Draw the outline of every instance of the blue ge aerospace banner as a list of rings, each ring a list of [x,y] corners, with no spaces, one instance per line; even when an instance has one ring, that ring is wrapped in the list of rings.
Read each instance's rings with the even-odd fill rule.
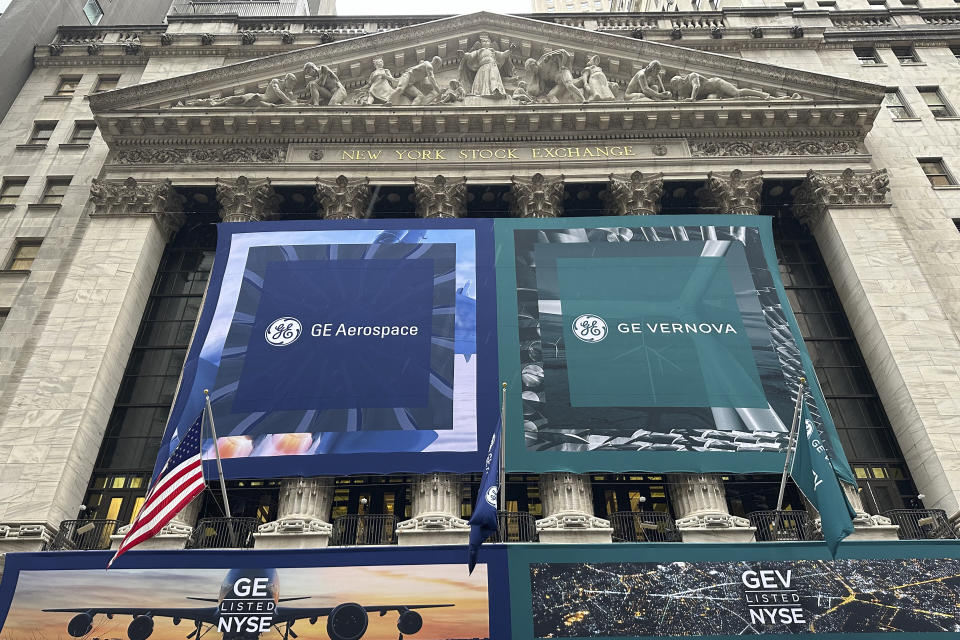
[[[506,430],[506,467],[511,471],[781,472],[800,379],[806,377],[812,397],[807,398],[821,437],[841,477],[852,478],[779,276],[769,218],[757,216],[657,216],[532,220],[502,219],[496,225],[500,362],[502,379],[509,382]]]
[[[509,639],[509,607],[505,548],[486,545],[475,572],[467,576],[464,547],[314,549],[309,551],[130,552],[107,573],[103,572],[110,552],[52,552],[8,555],[0,591],[0,637],[5,640],[78,637],[141,640],[176,640],[206,638],[281,640],[323,638],[334,640],[391,640],[411,636],[418,640]]]
[[[379,221],[221,224],[214,270],[159,458],[160,465],[204,407],[204,389],[209,389],[225,477],[264,477],[434,471],[466,472],[481,471],[487,444],[498,415],[492,236],[490,220]],[[204,454],[208,460],[214,456],[211,432],[206,426]]]

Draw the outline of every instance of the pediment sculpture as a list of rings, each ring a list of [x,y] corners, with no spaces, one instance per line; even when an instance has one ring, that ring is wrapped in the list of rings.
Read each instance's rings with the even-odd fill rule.
[[[178,107],[245,107],[259,109],[291,107],[355,105],[416,106],[462,104],[469,106],[485,106],[607,102],[738,100],[802,100],[799,93],[772,92],[756,87],[741,87],[729,79],[684,69],[671,74],[660,60],[651,60],[631,77],[609,78],[598,54],[588,55],[582,69],[575,66],[576,55],[564,48],[550,50],[535,58],[528,58],[520,68],[515,44],[500,50],[488,34],[482,33],[467,51],[458,51],[456,67],[445,64],[440,56],[421,60],[395,75],[385,64],[382,55],[370,59],[372,69],[362,86],[347,90],[332,64],[306,62],[301,70],[270,79],[262,91],[191,99],[178,103]]]

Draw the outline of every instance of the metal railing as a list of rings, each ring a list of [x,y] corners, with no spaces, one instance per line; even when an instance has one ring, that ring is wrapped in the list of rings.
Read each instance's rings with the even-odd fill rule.
[[[396,531],[397,519],[395,515],[381,514],[351,514],[336,518],[333,522],[333,530],[330,546],[351,546],[384,545],[396,544]]]
[[[670,514],[657,511],[623,511],[614,513],[610,517],[614,542],[680,542],[681,539],[673,518]]]
[[[892,523],[899,526],[898,534],[900,539],[905,540],[930,539],[957,539],[956,530],[949,520],[945,511],[940,509],[896,509],[884,512],[884,516],[890,519]]]
[[[102,550],[109,549],[111,544],[111,536],[116,530],[119,524],[117,520],[86,520],[62,520],[58,531],[48,546],[48,550]]]
[[[498,532],[490,538],[490,542],[534,542],[538,540],[534,516],[527,512],[497,511],[498,523]]]
[[[753,512],[748,515],[751,525],[756,528],[755,537],[757,541],[798,541],[818,539],[808,512],[797,510],[772,510]]]
[[[224,548],[245,549],[254,547],[254,535],[256,531],[258,522],[256,518],[250,517],[218,517],[214,518],[203,518],[198,521],[187,541],[186,549],[220,549]]]

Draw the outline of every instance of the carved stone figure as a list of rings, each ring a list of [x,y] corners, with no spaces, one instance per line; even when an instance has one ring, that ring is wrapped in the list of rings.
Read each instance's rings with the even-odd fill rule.
[[[707,78],[696,72],[692,72],[687,74],[677,75],[670,80],[669,89],[675,99],[686,101],[711,98],[732,99],[753,98],[767,100],[772,98],[771,94],[758,89],[740,89],[729,81],[716,77]],[[788,97],[794,99],[800,99],[799,93]]]
[[[608,205],[612,214],[617,215],[634,215],[657,214],[660,208],[660,202],[663,192],[663,179],[661,173],[646,177],[639,171],[635,171],[629,176],[619,177],[613,174],[609,176],[609,195]]]
[[[533,218],[558,217],[562,214],[563,208],[562,202],[564,194],[564,175],[554,179],[548,179],[540,173],[536,173],[529,178],[520,178],[512,176],[512,189],[513,213],[516,217]]]
[[[273,107],[279,105],[296,105],[295,91],[297,83],[296,74],[288,73],[283,79],[275,78],[270,81],[263,93],[249,93],[218,98],[205,98],[188,100],[183,103],[184,106],[201,106],[205,107],[230,106]]]
[[[648,99],[653,100],[672,100],[672,95],[664,86],[662,64],[657,60],[653,60],[642,69],[636,72],[626,87],[624,98],[628,101],[636,101]]]
[[[438,102],[444,104],[463,101],[466,95],[466,93],[460,81],[456,79],[451,79],[447,88],[443,90],[439,97]]]
[[[332,106],[342,104],[346,97],[347,92],[337,76],[330,68],[324,65],[318,66],[311,62],[307,62],[304,66],[303,71],[304,80],[306,87],[307,98],[312,105],[328,105]]]
[[[365,89],[366,95],[363,104],[384,104],[389,102],[392,95],[398,84],[398,79],[395,78],[390,70],[385,68],[383,59],[380,56],[373,59],[374,70],[370,75]]]
[[[512,99],[524,105],[534,102],[533,98],[528,94],[526,81],[520,80],[517,87],[512,94]]]
[[[402,96],[409,98],[412,105],[422,105],[431,103],[439,97],[441,90],[436,80],[434,73],[442,64],[442,60],[439,56],[435,56],[429,61],[424,61],[407,69],[398,80],[397,85],[386,104],[394,104]]]
[[[616,83],[610,83],[600,65],[600,59],[598,55],[593,55],[588,58],[586,65],[581,73],[581,79],[583,87],[583,92],[587,102],[612,101],[616,100],[616,95],[612,89],[616,88]]]
[[[574,55],[563,49],[558,49],[544,54],[537,60],[530,58],[525,63],[525,80],[531,95],[549,103],[557,103],[566,98],[570,98],[568,102],[584,102],[585,98],[574,77],[571,67]]]
[[[317,192],[315,197],[323,209],[323,219],[356,219],[368,217],[368,207],[371,195],[367,178],[357,179],[350,179],[343,175],[339,175],[335,180],[316,178],[316,185]]]
[[[430,181],[415,177],[414,185],[417,213],[422,218],[454,218],[466,216],[466,180],[462,178],[456,181],[449,181],[444,175],[438,175]]]
[[[462,56],[459,68],[459,79],[470,95],[484,96],[502,99],[508,97],[502,79],[501,72],[509,77],[514,73],[509,51],[497,51],[492,45],[489,35],[483,34],[468,53],[458,52]]]

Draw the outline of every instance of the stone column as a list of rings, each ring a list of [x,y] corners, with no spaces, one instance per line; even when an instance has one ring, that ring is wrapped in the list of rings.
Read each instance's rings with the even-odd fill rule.
[[[334,483],[331,477],[315,477],[313,478],[291,478],[283,480],[279,498],[277,517],[275,521],[260,525],[255,536],[255,548],[275,548],[294,549],[326,547],[332,534],[332,526],[327,520],[331,511],[334,495]]]
[[[736,168],[727,176],[709,173],[706,184],[706,194],[710,203],[717,208],[717,212],[723,214],[735,214],[750,215],[759,213],[762,184],[762,171],[752,172],[744,172]]]
[[[449,179],[442,175],[438,175],[432,179],[415,178],[414,183],[417,215],[423,218],[458,218],[466,216],[466,203],[467,199],[466,178]]]
[[[721,476],[716,474],[670,474],[668,478],[671,484],[670,494],[677,526],[684,542],[714,542],[718,541],[737,542],[754,540],[755,528],[751,527],[748,520],[730,515]],[[762,172],[744,172],[736,168],[728,175],[708,174],[704,195],[704,205],[714,208],[718,214],[758,215],[762,184]],[[725,416],[730,410],[714,409],[713,414],[719,422],[728,420]]]
[[[29,468],[20,475],[22,482],[34,485],[18,493],[29,501],[22,505],[8,505],[3,516],[15,522],[0,524],[0,552],[38,550],[50,531],[58,529],[61,520],[75,518],[82,501],[110,413],[164,247],[183,223],[182,200],[168,181],[139,181],[131,177],[122,181],[91,180],[89,219],[81,221],[75,243],[65,248],[69,258],[69,270],[49,311],[39,342],[51,358],[31,358],[20,381],[41,380],[39,391],[35,381],[25,400],[14,400],[10,406],[30,409],[25,423],[40,443],[75,443],[67,447],[42,447],[46,452],[30,467],[43,468],[47,478],[36,478]],[[162,548],[182,548],[185,535],[162,541]],[[58,356],[52,345],[65,345],[80,355]],[[7,483],[8,495],[17,495],[16,480]],[[7,423],[14,424],[19,409],[10,409]],[[114,247],[119,242],[126,252],[117,253]],[[51,470],[62,465],[59,475]]]
[[[891,423],[918,488],[924,495],[939,495],[949,514],[955,506],[943,469],[952,467],[955,451],[936,451],[941,419],[934,409],[926,416],[930,383],[927,376],[937,377],[937,361],[957,361],[960,357],[955,338],[943,337],[949,325],[939,328],[934,318],[943,317],[943,310],[931,299],[922,308],[916,303],[930,288],[891,210],[889,178],[886,170],[858,172],[848,168],[841,173],[809,172],[795,199],[794,213],[813,233],[847,313]],[[868,513],[856,487],[841,483],[856,513],[855,532],[849,539],[896,539],[898,527],[885,517]],[[955,420],[942,422],[943,433],[953,432]],[[900,318],[927,318],[929,320],[903,323]],[[903,302],[909,309],[900,310],[900,296],[914,297]],[[905,325],[916,329],[917,333],[903,332]]]
[[[607,206],[610,215],[651,215],[658,214],[660,210],[660,203],[663,192],[663,182],[662,173],[645,176],[638,170],[628,175],[620,175],[610,174],[609,179]]]
[[[461,509],[461,484],[457,475],[449,473],[433,473],[417,476],[412,489],[412,518],[397,525],[398,544],[402,546],[441,544],[467,544],[469,536],[469,524],[460,517]]]
[[[594,516],[592,489],[589,475],[568,473],[545,473],[539,477],[540,496],[544,517],[536,521],[536,526],[540,541],[548,543],[612,543],[612,528],[609,521]]]
[[[325,520],[329,515],[333,497],[333,481],[328,478],[287,478],[282,481],[278,506],[277,520],[261,525],[255,537],[255,546],[262,548],[310,548],[327,546],[333,527]],[[221,219],[225,222],[255,222],[270,218],[275,214],[280,201],[268,179],[251,180],[243,175],[234,180],[217,179],[217,197],[221,205]]]
[[[332,180],[316,177],[316,193],[315,198],[322,208],[322,218],[327,219],[339,220],[368,218],[371,196],[368,178],[352,179],[341,175]]]
[[[279,203],[279,198],[274,191],[269,179],[262,179],[252,180],[244,176],[240,176],[234,180],[216,179],[216,195],[221,206],[220,217],[223,222],[255,222],[269,218],[275,213]]]
[[[567,542],[572,543],[612,541],[612,529],[609,522],[594,516],[590,479],[588,475],[565,473],[547,473],[541,475],[539,481],[543,517],[535,523],[541,542]],[[539,172],[528,178],[512,177],[512,214],[517,217],[538,218],[559,217],[563,212],[564,176],[548,179]]]
[[[676,524],[684,542],[748,542],[754,540],[755,528],[750,526],[748,519],[733,516],[729,513],[724,487],[721,476],[717,474],[672,474],[668,476],[671,485],[670,494]]]
[[[547,178],[538,172],[529,178],[512,176],[511,204],[512,213],[515,217],[534,218],[540,218],[559,217],[563,211],[564,183],[564,175],[557,178]]]

